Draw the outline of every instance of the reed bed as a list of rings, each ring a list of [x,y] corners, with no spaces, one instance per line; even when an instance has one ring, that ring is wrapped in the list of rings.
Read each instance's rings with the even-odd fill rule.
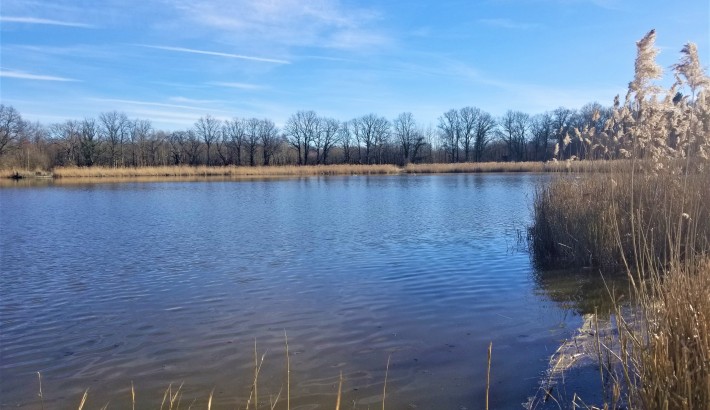
[[[592,172],[609,172],[615,162],[611,161],[550,161],[546,162],[487,162],[475,163],[471,162],[459,163],[412,164],[407,165],[404,169],[404,172],[411,173],[485,173],[508,172],[573,172],[577,173]],[[621,160],[616,166],[626,162]]]
[[[636,287],[638,300],[636,315],[644,320],[631,322],[625,320],[624,315],[617,313],[621,324],[620,338],[621,350],[620,371],[611,372],[611,379],[617,391],[628,391],[628,401],[633,408],[652,409],[710,409],[710,256],[701,259],[664,269],[656,267],[646,269],[647,285]]]
[[[634,268],[661,261],[666,264],[675,257],[681,258],[688,252],[702,252],[710,250],[710,173],[696,172],[687,174],[655,173],[628,173],[623,165],[620,170],[610,172],[559,178],[537,192],[534,202],[534,222],[529,231],[530,244],[537,263],[544,267],[553,265],[588,267],[601,267],[607,270],[623,269],[627,263]]]
[[[710,174],[706,169],[692,166],[678,167],[678,161],[667,161],[657,173],[639,161],[630,169],[624,167],[607,172],[560,176],[545,187],[541,187],[534,198],[533,223],[528,233],[534,261],[541,266],[595,267],[605,272],[625,271],[629,279],[631,300],[623,303],[617,300],[614,309],[619,336],[613,341],[598,341],[599,356],[607,358],[601,362],[606,401],[602,408],[654,409],[707,409],[710,401]],[[575,397],[574,407],[586,407]]]
[[[377,175],[411,173],[484,173],[507,172],[603,172],[611,168],[610,161],[556,161],[554,162],[502,162],[435,164],[410,164],[404,167],[399,167],[389,164],[375,164],[369,165],[349,164],[294,166],[265,166],[257,167],[235,166],[184,166],[134,167],[56,167],[52,175],[57,179],[80,178],[127,178],[150,177],[225,177],[229,178],[250,177],[309,176],[328,175]],[[15,171],[6,170],[0,173],[0,177],[9,178],[15,175]],[[32,177],[35,173],[22,173],[22,177]]]
[[[325,165],[303,166],[271,166],[259,167],[229,166],[221,167],[193,166],[129,167],[112,168],[108,167],[61,167],[55,168],[53,173],[55,178],[102,178],[106,177],[119,178],[150,177],[209,177],[213,176],[234,177],[300,176],[374,174],[395,174],[401,172],[395,165]]]
[[[51,178],[52,174],[51,172],[39,169],[29,170],[9,168],[4,169],[0,169],[0,179],[12,179],[35,178]]]
[[[464,163],[443,163],[421,164],[409,164],[404,168],[404,172],[409,173],[471,173],[494,172],[545,172],[545,164],[541,162],[488,162],[480,163],[466,162]]]

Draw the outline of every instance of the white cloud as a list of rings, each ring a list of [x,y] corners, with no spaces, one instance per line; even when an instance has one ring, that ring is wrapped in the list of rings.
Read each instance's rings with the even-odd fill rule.
[[[100,102],[104,102],[127,105],[132,106],[132,105],[147,106],[154,106],[159,107],[180,109],[202,111],[206,108],[202,107],[176,104],[163,103],[150,101],[130,100],[121,99],[101,98],[90,98],[90,100]]]
[[[193,104],[210,104],[222,102],[224,101],[220,100],[210,100],[196,99],[180,96],[176,96],[168,98],[169,101],[178,103]]]
[[[33,74],[19,71],[0,69],[0,77],[12,78],[25,80],[42,81],[48,81],[71,82],[75,82],[80,81],[75,79],[49,75]]]
[[[209,84],[217,86],[232,88],[247,90],[253,90],[262,89],[265,87],[257,85],[247,83],[231,82],[213,82]]]
[[[200,26],[219,31],[224,42],[250,43],[257,47],[267,47],[311,46],[349,49],[380,46],[390,43],[389,38],[373,25],[380,19],[380,14],[372,9],[348,7],[336,0],[315,0],[311,1],[293,0],[218,0],[207,2],[188,0],[166,0],[166,5],[172,5],[187,20]]]
[[[181,47],[164,46],[156,45],[148,45],[138,44],[137,46],[168,51],[172,51],[179,52],[197,54],[222,57],[269,63],[280,64],[290,64],[290,61],[280,59],[276,59],[259,57],[228,53],[194,49]]]
[[[31,17],[5,16],[0,16],[0,22],[11,23],[32,24],[47,25],[64,26],[68,27],[89,28],[97,28],[94,25],[70,21],[66,21]]]

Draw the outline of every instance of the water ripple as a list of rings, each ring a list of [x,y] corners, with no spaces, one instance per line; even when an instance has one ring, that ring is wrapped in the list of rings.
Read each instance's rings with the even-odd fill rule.
[[[82,187],[4,189],[1,194],[0,351],[0,407],[34,406],[37,370],[43,372],[45,403],[70,408],[88,386],[97,407],[110,398],[118,403],[126,398],[133,380],[145,405],[157,405],[170,382],[185,382],[187,397],[204,397],[215,387],[215,404],[243,402],[250,390],[255,340],[259,354],[266,352],[263,391],[274,393],[282,386],[285,355],[284,331],[288,334],[292,363],[292,403],[303,408],[331,408],[340,371],[345,379],[344,398],[362,408],[379,401],[388,356],[392,360],[388,383],[393,407],[447,408],[478,407],[488,342],[493,339],[498,360],[495,382],[517,385],[497,400],[495,408],[517,406],[536,387],[535,376],[546,368],[543,359],[556,338],[563,314],[534,288],[527,255],[510,251],[517,231],[527,222],[529,194],[539,179],[529,174],[315,178],[274,181],[89,185]]]

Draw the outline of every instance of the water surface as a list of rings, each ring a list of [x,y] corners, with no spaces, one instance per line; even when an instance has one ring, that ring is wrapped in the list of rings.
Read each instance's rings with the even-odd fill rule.
[[[483,404],[488,343],[493,342],[491,408],[516,408],[535,392],[551,353],[579,322],[574,309],[554,302],[536,281],[528,254],[520,250],[535,185],[549,176],[531,174],[461,174],[327,177],[258,181],[154,182],[31,187],[21,186],[0,189],[0,407],[38,407],[37,371],[42,373],[45,404],[58,408],[76,408],[86,387],[90,389],[88,407],[129,407],[131,381],[135,385],[139,407],[159,407],[166,386],[184,383],[182,402],[203,406],[214,387],[216,408],[246,404],[253,377],[255,341],[259,359],[265,353],[258,389],[261,406],[286,388],[285,332],[291,357],[291,404],[293,408],[333,408],[339,375],[342,371],[344,408],[369,408],[380,402],[388,357],[387,403],[389,408],[477,409]]]

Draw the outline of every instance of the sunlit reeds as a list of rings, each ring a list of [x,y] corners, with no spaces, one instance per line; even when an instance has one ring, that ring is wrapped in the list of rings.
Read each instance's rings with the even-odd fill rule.
[[[529,231],[534,258],[543,266],[549,263],[604,268],[626,272],[629,279],[630,301],[616,300],[614,312],[618,333],[613,341],[596,338],[603,390],[603,408],[656,409],[708,409],[710,404],[710,177],[709,162],[710,140],[707,136],[710,108],[707,97],[710,82],[697,61],[697,49],[691,44],[684,46],[682,62],[675,66],[677,82],[664,95],[651,83],[662,73],[653,60],[657,52],[653,46],[656,32],[650,31],[637,45],[636,75],[623,104],[616,98],[613,116],[604,130],[575,130],[578,139],[604,155],[628,158],[626,170],[612,167],[611,172],[560,177],[538,192],[534,204],[534,222]],[[586,405],[575,395],[572,407],[595,408]],[[690,97],[684,97],[677,91],[684,86],[690,89]]]
[[[403,168],[388,164],[373,164],[369,165],[349,164],[296,166],[264,166],[260,167],[230,166],[223,167],[211,166],[171,166],[149,167],[56,167],[52,174],[57,179],[80,178],[98,178],[181,177],[185,178],[216,177],[238,178],[243,177],[269,177],[339,175],[365,175],[415,173],[479,173],[512,172],[602,172],[611,168],[611,161],[556,161],[547,163],[539,162],[504,162],[409,164]],[[10,178],[15,172],[6,170],[0,177]],[[32,177],[34,173],[23,173],[21,177]]]
[[[235,166],[218,167],[198,166],[127,167],[112,168],[108,167],[59,167],[54,169],[53,174],[55,178],[123,178],[146,177],[255,177],[288,176],[344,175],[365,174],[393,174],[401,172],[395,165],[349,165],[292,166],[239,167]]]

